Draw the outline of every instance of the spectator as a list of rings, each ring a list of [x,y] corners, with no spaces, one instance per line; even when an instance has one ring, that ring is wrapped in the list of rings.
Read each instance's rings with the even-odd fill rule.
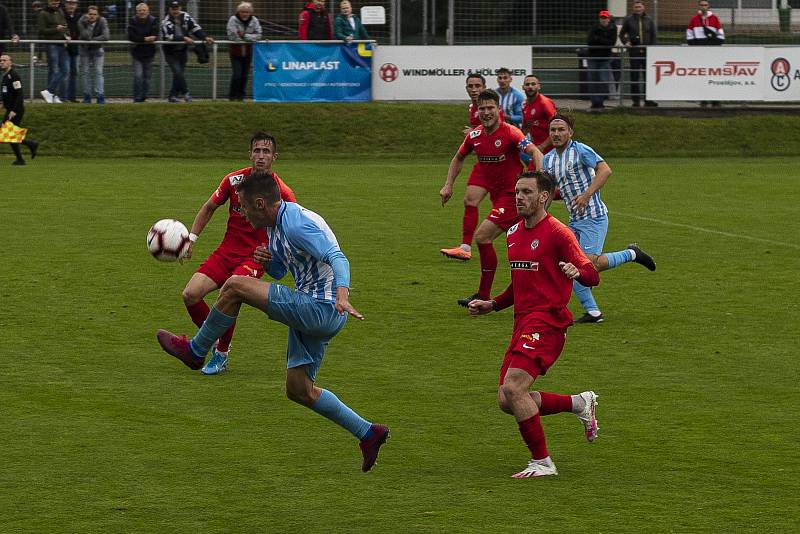
[[[311,0],[301,12],[299,16],[299,40],[333,40],[332,21],[331,16],[324,7],[326,1],[322,0]]]
[[[522,92],[515,88],[511,87],[512,78],[510,69],[501,66],[496,72],[498,86],[496,90],[500,97],[500,107],[504,114],[506,120],[515,126],[521,127],[522,119],[522,109],[525,98]]]
[[[19,37],[14,30],[11,19],[5,6],[0,3],[0,40],[6,39],[10,39],[15,43],[19,41]],[[5,48],[4,44],[0,42],[0,56],[4,52]]]
[[[639,107],[645,94],[646,84],[646,46],[655,45],[657,31],[653,20],[646,14],[643,0],[633,0],[633,13],[624,20],[619,36],[620,40],[627,49],[630,63],[630,76],[633,107]],[[645,100],[644,106],[658,106],[654,101]]]
[[[152,63],[157,49],[152,43],[158,39],[159,27],[157,19],[150,14],[149,6],[142,1],[136,7],[136,14],[129,23],[127,30],[128,40],[137,44],[131,47],[130,51],[132,58],[134,70],[134,102],[143,102],[147,100],[152,70]]]
[[[104,50],[102,44],[80,45],[80,60],[82,75],[83,95],[83,103],[91,103],[92,97],[92,85],[89,72],[91,64],[94,72],[94,93],[98,104],[105,104],[104,87],[104,76],[103,72],[104,62]],[[81,41],[109,41],[110,35],[107,20],[99,15],[98,7],[90,4],[86,13],[79,20],[78,24]]]
[[[27,34],[28,39],[38,39],[38,15],[42,10],[42,6],[40,0],[34,0],[31,5],[31,15],[30,19],[28,23]]]
[[[77,102],[76,91],[77,82],[79,74],[79,46],[74,44],[70,44],[66,46],[69,59],[69,73],[62,82],[62,99],[71,102]],[[81,16],[77,10],[78,4],[77,0],[66,0],[62,9],[69,29],[69,35],[72,41],[80,38],[80,34],[78,26],[78,22]]]
[[[38,31],[40,39],[51,40],[65,40],[63,44],[59,43],[47,44],[48,69],[47,88],[40,93],[47,103],[61,103],[58,93],[62,82],[69,75],[70,61],[66,46],[71,39],[68,26],[63,13],[59,8],[60,0],[48,0],[47,8],[40,11],[38,17]]]
[[[172,73],[173,78],[168,100],[172,102],[178,102],[182,97],[187,102],[191,102],[192,98],[188,90],[184,73],[188,58],[187,51],[187,45],[194,44],[194,38],[209,43],[213,43],[213,39],[205,33],[197,22],[187,13],[182,11],[179,0],[172,0],[169,4],[169,11],[161,23],[161,32],[163,41],[182,42],[182,44],[164,46],[164,55]]]
[[[334,26],[334,38],[347,42],[355,40],[369,40],[370,38],[359,17],[353,14],[352,5],[348,0],[343,0],[340,4],[341,13],[335,17]]]
[[[709,10],[709,4],[708,0],[699,0],[698,5],[699,9],[690,21],[686,33],[686,39],[689,46],[719,46],[723,44],[725,37],[723,28],[717,16]],[[712,100],[711,105],[714,107],[719,107],[721,103]],[[707,101],[701,101],[701,107],[707,107],[710,103]]]
[[[599,20],[589,31],[587,42],[589,47],[588,56],[588,71],[591,105],[591,109],[604,109],[604,101],[609,93],[609,85],[612,80],[610,65],[613,47],[617,39],[617,30],[616,25],[612,23],[609,11],[602,9],[599,13]]]
[[[227,24],[228,39],[241,44],[235,44],[229,45],[229,54],[232,70],[229,92],[229,101],[244,101],[249,73],[252,64],[253,50],[252,43],[262,39],[262,30],[259,20],[252,15],[253,9],[249,2],[243,2],[238,5],[236,14],[230,17]]]

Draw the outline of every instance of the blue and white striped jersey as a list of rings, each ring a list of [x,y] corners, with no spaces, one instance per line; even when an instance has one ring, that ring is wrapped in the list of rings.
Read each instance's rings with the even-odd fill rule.
[[[508,92],[504,94],[499,91],[499,88],[495,89],[500,97],[500,108],[504,113],[506,122],[509,122],[517,127],[521,127],[523,115],[523,106],[526,99],[524,93],[510,86]]]
[[[570,216],[570,220],[579,220],[606,216],[608,212],[607,208],[601,199],[599,190],[593,194],[585,211],[580,214],[573,211],[572,204],[574,198],[586,191],[590,186],[594,178],[597,165],[604,160],[590,146],[571,140],[561,154],[556,150],[552,150],[544,155],[543,169],[555,177]]]
[[[340,286],[349,287],[350,280],[349,263],[339,247],[336,237],[324,219],[316,213],[295,203],[282,201],[278,213],[275,226],[267,228],[269,239],[269,250],[273,257],[266,272],[275,279],[281,279],[289,270],[295,281],[296,289],[317,299],[328,301],[336,301],[336,288]]]

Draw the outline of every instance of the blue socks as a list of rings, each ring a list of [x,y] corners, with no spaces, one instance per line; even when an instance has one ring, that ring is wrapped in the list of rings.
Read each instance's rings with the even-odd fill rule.
[[[195,356],[199,358],[206,356],[215,342],[236,320],[236,316],[229,316],[217,310],[216,307],[212,307],[207,318],[200,329],[192,339],[190,343],[190,347]]]
[[[573,286],[574,292],[586,312],[599,311],[599,308],[594,298],[590,287],[585,286],[581,284],[576,280],[573,280]]]
[[[634,260],[634,253],[631,249],[627,249],[617,252],[605,253],[608,261],[609,269],[614,268],[624,263],[630,262]]]
[[[361,417],[341,401],[339,400],[337,396],[328,390],[322,389],[321,394],[317,401],[311,407],[312,410],[325,417],[347,430],[360,440],[365,438],[371,429],[371,423]]]

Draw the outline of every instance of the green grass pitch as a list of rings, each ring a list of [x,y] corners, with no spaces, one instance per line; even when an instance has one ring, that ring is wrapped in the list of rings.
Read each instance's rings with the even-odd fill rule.
[[[186,281],[223,235],[226,212],[220,211],[197,243],[195,259],[186,265],[158,263],[147,254],[144,235],[155,220],[171,216],[189,224],[223,174],[248,162],[232,160],[71,160],[41,158],[24,168],[3,171],[0,186],[2,212],[0,411],[2,532],[537,532],[787,532],[800,530],[798,491],[798,282],[798,159],[617,159],[609,162],[615,171],[603,193],[611,213],[606,250],[619,250],[635,239],[658,260],[655,274],[633,264],[604,273],[596,294],[608,322],[571,327],[562,357],[537,387],[568,394],[592,388],[600,394],[598,441],[587,445],[578,421],[567,413],[543,419],[549,447],[561,476],[543,480],[510,479],[529,458],[512,418],[496,409],[497,372],[511,332],[512,311],[472,319],[454,302],[476,288],[479,265],[445,260],[437,251],[459,241],[464,171],[451,204],[441,209],[437,195],[450,160],[278,160],[275,167],[305,205],[326,217],[351,262],[354,306],[367,316],[364,322],[351,321],[331,345],[317,380],[366,417],[390,425],[392,434],[373,473],[361,474],[357,443],[349,434],[283,396],[286,328],[250,308],[242,312],[234,341],[229,374],[205,378],[161,352],[153,335],[158,327],[194,332],[179,295]],[[494,291],[506,286],[509,272],[502,256]],[[564,220],[563,206],[554,204],[553,213]]]

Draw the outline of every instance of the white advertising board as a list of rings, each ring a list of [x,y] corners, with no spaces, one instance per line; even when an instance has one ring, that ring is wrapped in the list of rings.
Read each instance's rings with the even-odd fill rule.
[[[465,83],[466,75],[477,72],[487,78],[487,87],[496,88],[495,70],[503,66],[511,70],[515,85],[520,85],[525,74],[530,71],[532,64],[530,46],[377,46],[373,56],[372,89],[373,100],[466,100]]]
[[[647,86],[646,99],[651,100],[669,100],[676,101],[703,100],[724,101],[729,100],[744,101],[763,100],[764,92],[764,47],[733,47],[717,46],[699,47],[695,46],[675,47],[666,47],[656,46],[647,48]]]

